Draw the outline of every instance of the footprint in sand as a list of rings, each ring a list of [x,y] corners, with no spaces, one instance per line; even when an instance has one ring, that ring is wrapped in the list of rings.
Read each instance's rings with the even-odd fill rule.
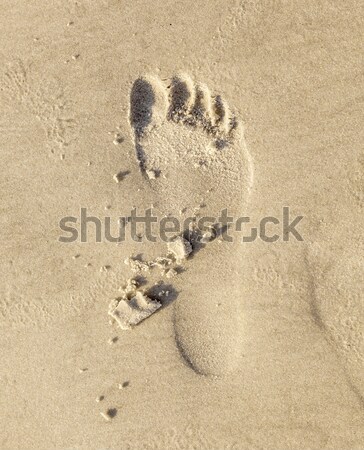
[[[211,223],[217,221],[222,210],[227,208],[229,215],[236,218],[247,214],[244,210],[251,189],[253,177],[251,159],[246,148],[241,125],[220,95],[213,96],[205,84],[195,83],[188,75],[180,74],[169,80],[164,80],[151,76],[140,77],[134,82],[130,96],[130,119],[140,169],[145,176],[146,188],[151,189],[152,201],[157,203],[162,216],[171,215],[182,221],[191,214],[192,208],[201,205],[200,216],[211,219]],[[180,294],[174,305],[174,327],[177,346],[188,365],[200,374],[220,376],[233,369],[241,352],[242,332],[241,284],[245,282],[242,270],[243,253],[240,236],[231,234],[234,242],[221,242],[218,238],[207,244],[186,263],[186,271],[177,277],[174,283]]]

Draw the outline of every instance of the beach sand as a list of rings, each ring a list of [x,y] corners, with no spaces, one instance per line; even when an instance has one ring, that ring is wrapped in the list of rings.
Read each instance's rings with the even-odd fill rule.
[[[363,211],[364,204],[363,101],[364,73],[362,68],[364,9],[359,1],[234,0],[229,2],[80,0],[26,2],[3,0],[0,9],[0,126],[1,174],[0,343],[2,351],[0,370],[0,449],[235,449],[364,449],[364,281]],[[249,216],[250,224],[239,222],[243,231],[232,231],[230,243],[213,219],[201,234],[193,224],[168,234],[176,240],[168,243],[158,235],[155,243],[148,240],[144,228],[132,239],[130,219],[125,221],[126,238],[116,243],[105,237],[105,216],[111,223],[114,236],[121,217],[130,217],[134,208],[141,215],[149,208],[155,220],[217,218],[224,208],[236,219]],[[88,223],[86,242],[81,242],[81,214],[102,220],[101,243],[94,223]],[[77,240],[64,242],[73,232],[61,228],[62,219],[74,217]],[[284,223],[297,217],[303,216],[296,227],[302,240],[286,233]],[[243,232],[249,237],[251,227],[258,228],[256,240],[242,239]],[[265,236],[261,220],[269,217]]]

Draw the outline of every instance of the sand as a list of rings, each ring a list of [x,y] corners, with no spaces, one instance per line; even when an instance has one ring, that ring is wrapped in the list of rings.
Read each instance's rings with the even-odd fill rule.
[[[80,0],[33,2],[3,0],[0,9],[0,125],[1,175],[0,341],[3,356],[0,371],[0,449],[37,449],[364,449],[364,256],[363,237],[364,161],[362,39],[364,12],[360,1],[232,1],[228,2]],[[192,216],[192,222],[151,243],[140,225],[131,237],[132,216],[148,209],[157,220],[176,218],[182,223]],[[210,219],[202,231],[196,226],[201,218],[216,217],[225,207],[233,217],[247,217],[258,230],[257,239],[242,239],[242,231],[231,231],[233,242],[225,242],[223,230]],[[282,226],[288,206],[290,220],[304,216],[296,227],[303,239],[287,238]],[[78,220],[68,232],[60,230],[60,221],[68,216]],[[267,239],[259,237],[263,217],[275,217],[279,222],[265,225]],[[79,222],[84,210],[88,213],[87,240]],[[116,239],[118,223],[125,229],[125,240]],[[240,227],[249,236],[249,225],[242,220]],[[74,243],[59,239],[78,235]],[[102,221],[102,231],[97,232],[97,217]]]

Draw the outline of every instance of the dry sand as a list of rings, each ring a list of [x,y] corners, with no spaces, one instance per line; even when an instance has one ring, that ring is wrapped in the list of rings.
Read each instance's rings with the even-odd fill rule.
[[[363,208],[364,204],[363,51],[364,8],[361,2],[272,0],[230,2],[81,0],[27,2],[3,0],[0,6],[0,116],[1,182],[0,335],[3,362],[0,366],[0,449],[25,449],[364,449],[364,284]],[[241,244],[238,231],[230,244],[208,230],[202,244],[178,239],[174,243],[135,241],[96,243],[92,232],[87,242],[61,243],[59,221],[65,216],[80,216],[81,207],[91,216],[110,217],[113,224],[137,206],[139,212],[151,207],[158,217],[214,216],[225,207],[234,216],[250,216],[255,227],[263,216],[282,218],[282,209],[288,205],[291,217],[304,216],[298,227],[304,239],[268,243],[259,239]]]

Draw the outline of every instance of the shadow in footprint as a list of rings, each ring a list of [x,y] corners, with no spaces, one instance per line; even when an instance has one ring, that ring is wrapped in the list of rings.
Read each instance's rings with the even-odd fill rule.
[[[132,88],[130,96],[130,103],[131,107],[130,116],[130,122],[139,138],[143,132],[151,122],[153,105],[155,104],[155,95],[152,87],[150,83],[144,79],[140,78],[135,81]]]
[[[134,130],[137,139],[136,148],[137,156],[142,172],[145,172],[146,156],[142,146],[138,141],[142,136],[152,119],[152,109],[156,100],[153,88],[147,80],[140,78],[134,82],[130,96],[130,122]]]
[[[177,299],[179,292],[170,284],[166,284],[161,282],[156,285],[152,286],[147,292],[147,296],[155,300],[159,301],[162,305],[161,309],[165,308]]]
[[[134,277],[135,281],[137,282],[137,286],[140,287],[147,285],[148,281],[146,277],[141,275],[138,275]]]
[[[170,96],[171,102],[169,110],[168,115],[170,119],[179,118],[179,115],[184,112],[185,107],[188,103],[191,96],[190,88],[186,82],[178,78],[174,78],[170,86]]]

